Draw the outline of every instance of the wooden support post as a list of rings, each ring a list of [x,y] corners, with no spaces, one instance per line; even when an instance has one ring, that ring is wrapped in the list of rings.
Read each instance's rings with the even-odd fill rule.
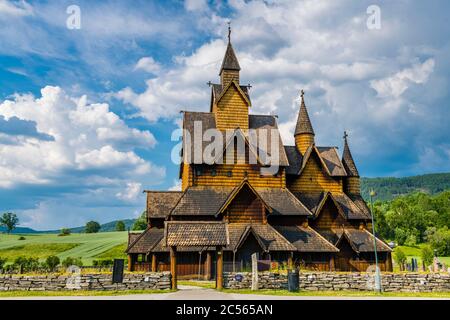
[[[176,255],[176,247],[171,246],[170,249],[170,267],[171,273],[172,285],[171,286],[172,290],[177,290],[177,274]]]
[[[291,252],[288,257],[288,269],[292,270],[293,268],[293,252]]]
[[[156,254],[154,253],[152,253],[151,269],[152,272],[156,272],[157,266]]]
[[[221,247],[217,247],[217,264],[216,273],[217,273],[216,280],[216,288],[220,290],[221,289],[223,288],[223,248]]]
[[[128,254],[127,259],[128,257],[128,264],[127,269],[129,272],[134,271],[133,268],[133,262],[132,262],[133,260],[131,254]]]
[[[335,271],[335,257],[332,253],[330,260],[330,271]]]
[[[211,269],[212,261],[211,252],[209,251],[207,251],[206,256],[205,277],[205,280],[210,280],[211,278]]]
[[[393,271],[392,260],[392,256],[390,252],[388,252],[386,253],[387,257],[386,255],[387,260],[386,263],[387,263],[386,267],[386,271],[391,272]]]

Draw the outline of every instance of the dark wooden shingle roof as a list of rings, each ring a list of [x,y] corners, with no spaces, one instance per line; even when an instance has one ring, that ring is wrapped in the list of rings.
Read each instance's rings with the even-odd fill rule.
[[[349,148],[347,140],[347,135],[345,132],[344,137],[344,147],[342,159],[342,162],[346,171],[348,175],[348,176],[355,177],[359,177],[359,173],[356,166]]]
[[[341,161],[337,152],[336,147],[316,147],[319,152],[320,156],[327,167],[328,171],[329,171],[331,176],[346,176],[347,174]]]
[[[349,242],[351,246],[357,253],[364,252],[374,252],[374,248],[373,235],[365,229],[355,229],[345,228],[336,245],[339,246],[339,242],[343,241],[344,236]],[[376,246],[378,252],[391,252],[392,250],[387,244],[380,240],[381,239],[376,238]]]
[[[168,246],[193,247],[196,246],[226,246],[229,242],[227,224],[223,222],[189,221],[170,221],[165,223],[164,235],[166,244]]]
[[[308,208],[303,204],[286,188],[256,188],[256,190],[261,197],[272,209],[272,215],[290,215],[311,216],[312,214]]]
[[[129,237],[129,242],[128,247],[126,251],[128,253],[140,253],[140,254],[149,252],[163,237],[164,233],[164,230],[159,228],[148,228],[137,236],[134,235]]]
[[[163,218],[167,217],[176,204],[184,193],[180,191],[145,191],[147,194],[147,216],[150,218]]]
[[[302,252],[338,252],[339,250],[331,243],[310,227],[298,226],[293,225],[291,226],[274,226],[276,230],[286,238],[290,242],[296,247],[297,251]]]
[[[239,223],[228,224],[230,244],[224,250],[236,251],[245,242],[245,238],[251,234],[256,237],[263,250],[268,251],[294,251],[297,249],[269,224],[263,224],[257,223],[253,224]]]
[[[221,66],[219,76],[223,71],[224,70],[234,70],[238,71],[240,70],[240,66],[237,58],[233,48],[230,42],[228,42],[227,48]]]
[[[303,96],[302,95],[300,110],[299,112],[295,130],[294,135],[303,134],[310,134],[314,135],[314,131],[312,126],[311,123],[304,100]]]

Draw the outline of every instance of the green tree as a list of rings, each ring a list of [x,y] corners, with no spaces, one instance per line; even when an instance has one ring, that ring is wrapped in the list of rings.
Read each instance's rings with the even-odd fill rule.
[[[133,225],[132,230],[145,230],[147,227],[147,218],[146,211],[144,211],[138,219],[137,218]]]
[[[7,230],[7,233],[10,234],[12,230],[14,230],[17,225],[19,222],[17,215],[11,212],[5,212],[0,218],[0,225],[5,226]]]
[[[430,234],[427,233],[427,239],[433,249],[436,250],[438,255],[441,256],[449,256],[450,254],[450,231],[446,226],[433,231],[435,232],[430,232]],[[432,229],[428,229],[427,232],[432,231]]]
[[[63,228],[60,230],[60,234],[58,235],[63,236],[67,236],[71,234],[71,230],[68,228]]]
[[[393,258],[394,256],[394,261],[400,266],[400,270],[404,270],[404,265],[407,259],[407,257],[406,255],[400,247],[398,247],[394,249],[394,253]]]
[[[85,227],[85,232],[88,233],[98,233],[101,228],[100,224],[98,222],[94,221],[88,221]]]
[[[81,259],[82,258],[78,258],[68,257],[64,259],[61,264],[62,264],[63,267],[67,268],[73,265],[76,266],[80,267],[83,266],[83,263]]]
[[[426,245],[427,246],[422,247],[421,252],[421,256],[423,263],[424,261],[425,266],[428,266],[432,264],[433,262],[434,256],[433,251],[430,246]]]
[[[46,258],[46,263],[45,263],[49,270],[53,272],[60,263],[60,261],[59,257],[55,256],[50,256]]]
[[[125,223],[122,221],[117,221],[117,222],[115,227],[116,231],[125,231]]]

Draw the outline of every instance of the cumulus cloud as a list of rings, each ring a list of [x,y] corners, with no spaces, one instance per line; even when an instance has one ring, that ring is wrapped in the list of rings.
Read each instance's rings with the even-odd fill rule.
[[[161,68],[161,66],[151,57],[144,57],[140,59],[139,60],[135,66],[134,70],[143,70],[149,73],[153,73],[156,74]]]
[[[165,177],[165,168],[157,166],[135,153],[136,148],[151,150],[157,144],[154,136],[148,131],[131,128],[104,103],[89,103],[86,96],[78,98],[69,96],[59,87],[47,86],[41,90],[41,97],[35,97],[29,94],[15,95],[12,100],[6,100],[0,103],[0,131],[5,132],[10,136],[21,137],[20,144],[4,144],[0,138],[0,188],[13,190],[38,185],[42,189],[31,196],[35,201],[32,206],[55,206],[51,199],[76,194],[80,199],[74,206],[97,206],[102,203],[106,206],[118,206],[122,200],[135,206],[139,205],[138,198],[140,186],[160,183]],[[39,221],[30,222],[36,227],[40,226]],[[59,213],[48,211],[49,216]],[[49,195],[45,190],[53,190]],[[40,192],[46,194],[43,198]],[[24,208],[24,210],[36,210]]]
[[[382,79],[376,80],[371,80],[371,87],[376,90],[378,95],[381,97],[390,97],[397,98],[401,96],[408,88],[412,83],[418,84],[422,84],[426,82],[434,69],[435,63],[434,59],[430,58],[421,64],[416,62],[412,67],[404,69],[391,76]]]

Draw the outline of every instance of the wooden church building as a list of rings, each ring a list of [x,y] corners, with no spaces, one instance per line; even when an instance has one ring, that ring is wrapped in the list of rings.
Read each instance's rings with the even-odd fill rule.
[[[366,271],[369,266],[375,264],[374,239],[371,231],[371,213],[360,194],[360,179],[345,133],[343,152],[341,158],[335,146],[318,146],[315,142],[315,133],[307,111],[303,90],[294,134],[295,146],[284,146],[279,133],[276,116],[251,114],[250,87],[240,83],[240,66],[232,45],[229,39],[220,71],[220,84],[210,84],[211,90],[210,108],[204,112],[183,112],[183,129],[182,160],[180,166],[181,191],[147,191],[147,229],[140,234],[130,233],[128,241],[128,267],[130,271],[167,271],[176,259],[176,271],[179,276],[211,278],[223,270],[216,270],[217,260],[221,262],[220,267],[225,271],[238,271],[249,270],[252,253],[257,253],[260,260],[268,261],[272,267],[296,266],[305,269],[323,271]],[[194,136],[196,124],[201,124],[202,133],[215,128],[224,134],[224,152],[233,147],[235,152],[240,138],[244,143],[245,153],[234,152],[231,158],[218,153],[213,161],[189,159],[188,154],[194,154],[196,148],[203,152],[209,143],[193,143],[186,138]],[[261,151],[249,143],[249,131],[258,133],[268,129],[280,143],[273,144],[269,141]],[[382,271],[392,271],[391,250],[381,239],[376,239],[379,265]],[[251,154],[278,154],[278,170],[271,172],[263,161],[249,161]]]

